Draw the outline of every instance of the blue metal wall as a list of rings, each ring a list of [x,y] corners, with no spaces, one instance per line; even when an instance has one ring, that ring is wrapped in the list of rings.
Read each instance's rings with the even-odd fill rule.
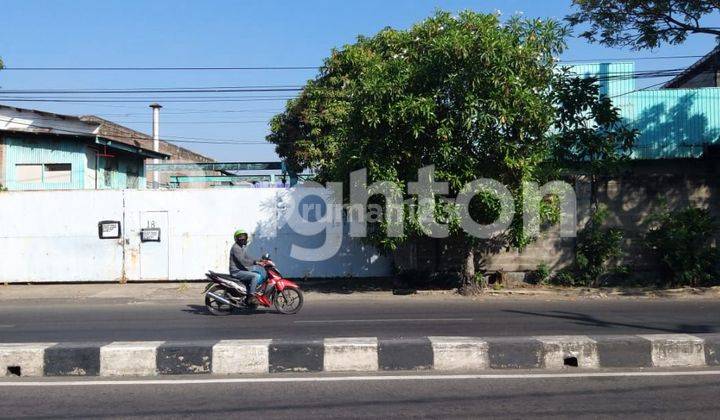
[[[720,88],[699,88],[697,89],[679,89],[647,90],[635,92],[628,95],[632,103],[630,109],[624,110],[623,114],[633,126],[639,130],[639,136],[636,142],[634,158],[645,159],[699,157],[703,152],[703,145],[716,143],[720,134]]]
[[[623,95],[635,89],[635,80],[631,77],[634,72],[634,63],[630,62],[615,62],[611,63],[597,63],[567,64],[571,72],[584,77],[594,77],[598,78],[601,86],[600,93],[607,96],[619,98]]]
[[[111,158],[100,157],[97,171],[98,181],[98,189],[144,189],[146,182],[144,175],[144,161],[140,158],[123,155],[117,155]]]
[[[61,137],[42,137],[38,136],[28,137],[4,137],[5,143],[5,175],[6,187],[10,190],[36,190],[59,189],[84,189],[84,178],[87,161],[84,144],[76,139],[68,140]],[[71,182],[67,183],[47,182],[40,180],[36,183],[22,183],[17,180],[16,165],[23,164],[47,164],[49,163],[71,163]]]
[[[640,130],[633,155],[637,159],[648,159],[698,157],[702,155],[703,145],[717,143],[720,135],[720,88],[668,89],[637,90],[633,79],[634,65],[632,62],[597,63],[570,65],[571,71],[579,75],[599,78],[602,93],[610,97],[621,112],[621,116],[633,127]]]
[[[94,181],[91,185],[92,175],[92,169],[88,169],[88,158],[94,159],[94,152],[87,153],[87,143],[82,140],[65,136],[35,136],[5,136],[5,186],[10,190],[47,190],[95,188]],[[144,158],[134,155],[117,153],[113,152],[114,157],[110,158],[99,157],[96,172],[98,189],[144,189],[146,185],[144,165]],[[31,183],[19,182],[17,171],[17,165],[28,164],[51,164],[54,163],[71,164],[71,182],[64,183],[52,182],[42,179]]]

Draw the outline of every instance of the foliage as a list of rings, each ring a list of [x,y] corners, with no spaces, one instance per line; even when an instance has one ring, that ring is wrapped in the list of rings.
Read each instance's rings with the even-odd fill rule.
[[[0,184],[0,192],[8,191],[8,189],[2,184]]]
[[[297,170],[307,166],[316,169],[318,182],[343,181],[347,195],[349,174],[357,169],[367,168],[368,185],[378,181],[389,181],[403,190],[407,182],[417,180],[419,168],[434,164],[436,180],[449,182],[451,198],[467,183],[482,177],[497,180],[508,187],[515,198],[516,209],[522,209],[522,182],[539,181],[550,174],[549,167],[554,169],[572,159],[603,159],[606,155],[584,153],[601,139],[608,144],[619,141],[618,151],[626,143],[622,134],[610,135],[617,118],[608,99],[595,106],[598,97],[577,95],[581,89],[595,87],[576,77],[566,83],[557,79],[567,77],[567,73],[557,71],[555,58],[564,48],[565,28],[553,20],[525,20],[515,17],[502,23],[497,16],[466,11],[456,16],[442,11],[406,30],[385,29],[371,37],[359,37],[355,43],[333,51],[316,78],[308,82],[299,97],[288,102],[285,112],[274,117],[267,140],[275,144],[277,153]],[[388,237],[384,220],[370,227],[368,240],[382,250],[392,250],[400,243],[425,233],[410,211],[405,211],[405,237]],[[558,107],[567,106],[569,100],[587,102],[575,105],[574,110],[590,110],[602,118],[594,125],[585,120],[581,136],[579,117],[575,118],[576,136],[548,135],[571,125],[569,112],[558,114]],[[438,198],[435,209],[438,222],[448,222],[452,232],[471,250],[478,243],[460,230],[456,206]],[[492,193],[482,192],[470,203],[471,215],[476,222],[495,221],[500,203]],[[516,211],[516,217],[506,235],[512,245],[522,247],[528,242],[522,231],[522,211]],[[542,220],[557,220],[551,210],[558,206],[549,203]],[[608,127],[600,137],[589,134],[595,127]],[[414,196],[406,196],[406,210],[416,205]],[[562,149],[557,143],[575,141]],[[466,279],[472,279],[473,270],[466,270]],[[575,151],[555,158],[553,153]],[[376,195],[371,200],[383,203]],[[466,266],[474,259],[469,255]]]
[[[563,50],[564,29],[553,21],[511,19],[503,24],[495,15],[464,12],[457,16],[444,12],[439,13],[405,31],[386,28],[373,37],[359,37],[356,43],[334,51],[326,61],[319,76],[308,83],[299,98],[290,101],[285,112],[272,119],[269,140],[277,145],[277,152],[296,167],[315,167],[320,181],[347,180],[350,172],[367,167],[369,184],[382,179],[402,186],[417,179],[417,169],[434,163],[437,179],[449,182],[452,196],[467,183],[481,177],[488,177],[518,187],[545,155],[545,134],[552,124],[553,113],[550,86],[554,73],[554,56]],[[475,199],[473,216],[482,219],[493,213],[492,200],[488,196]],[[391,249],[403,238],[381,243]]]
[[[534,271],[530,273],[530,279],[533,284],[547,284],[550,279],[551,273],[550,267],[544,261],[538,265]]]
[[[671,45],[683,43],[689,34],[701,33],[720,36],[720,28],[702,25],[701,18],[718,10],[718,2],[713,0],[661,0],[657,1],[637,0],[572,0],[578,10],[565,18],[573,26],[584,24],[591,26],[579,35],[593,42],[598,42],[609,47],[629,47],[636,50],[658,48],[663,42]]]
[[[595,287],[599,286],[603,276],[615,272],[616,268],[612,263],[623,255],[622,247],[623,237],[623,231],[618,228],[608,228],[603,226],[608,216],[607,208],[599,207],[591,216],[585,227],[578,233],[577,244],[575,254],[575,259],[571,267],[560,271],[551,281],[555,284],[570,286],[586,286]]]
[[[474,277],[474,282],[476,286],[482,290],[487,289],[489,286],[488,277],[483,273],[477,272]]]
[[[562,68],[560,76],[553,79],[553,87],[556,115],[551,136],[550,162],[555,165],[554,169],[566,171],[572,169],[595,175],[610,173],[618,168],[629,159],[633,144],[637,136],[637,131],[628,127],[621,119],[619,109],[613,105],[610,98],[600,94],[600,87],[596,78],[584,78],[573,75],[568,68]]]
[[[559,271],[556,275],[550,278],[550,283],[555,285],[562,286],[568,286],[568,287],[580,285],[576,280],[573,270],[569,269],[564,269]]]
[[[689,207],[681,210],[672,212],[664,210],[652,215],[649,221],[649,229],[645,238],[645,243],[657,258],[666,275],[665,281],[667,286],[701,286],[718,284],[720,277],[720,252],[714,244],[714,240],[720,227],[717,222],[706,209]]]

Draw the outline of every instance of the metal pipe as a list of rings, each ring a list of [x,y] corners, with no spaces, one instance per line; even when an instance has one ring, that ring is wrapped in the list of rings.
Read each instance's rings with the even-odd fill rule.
[[[207,292],[207,295],[222,303],[233,306],[237,306],[238,305],[234,303],[227,299],[216,294],[212,292]]]
[[[162,107],[159,103],[154,103],[149,106],[153,111],[153,123],[152,127],[153,145],[153,149],[155,152],[159,152],[159,112]],[[159,173],[156,169],[153,173],[153,188],[158,188],[159,180]],[[159,159],[158,158],[153,159],[153,164],[159,164]]]

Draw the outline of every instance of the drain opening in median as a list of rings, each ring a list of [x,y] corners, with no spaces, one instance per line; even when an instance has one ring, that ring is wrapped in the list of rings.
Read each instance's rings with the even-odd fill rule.
[[[21,376],[21,367],[19,366],[7,366],[7,375],[10,376]]]
[[[564,366],[571,367],[578,367],[578,362],[577,357],[567,357],[565,358],[564,359]]]

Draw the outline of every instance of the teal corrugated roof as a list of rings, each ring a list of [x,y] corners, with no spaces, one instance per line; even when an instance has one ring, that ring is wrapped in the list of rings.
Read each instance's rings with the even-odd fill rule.
[[[720,88],[670,89],[636,90],[633,76],[634,72],[634,64],[629,62],[617,63],[586,63],[569,66],[574,73],[583,76],[598,78],[601,85],[601,93],[610,97],[614,105],[620,109],[621,115],[629,125],[639,130],[639,134],[632,157],[638,159],[647,159],[697,157],[702,155],[704,145],[717,143],[720,132]]]

